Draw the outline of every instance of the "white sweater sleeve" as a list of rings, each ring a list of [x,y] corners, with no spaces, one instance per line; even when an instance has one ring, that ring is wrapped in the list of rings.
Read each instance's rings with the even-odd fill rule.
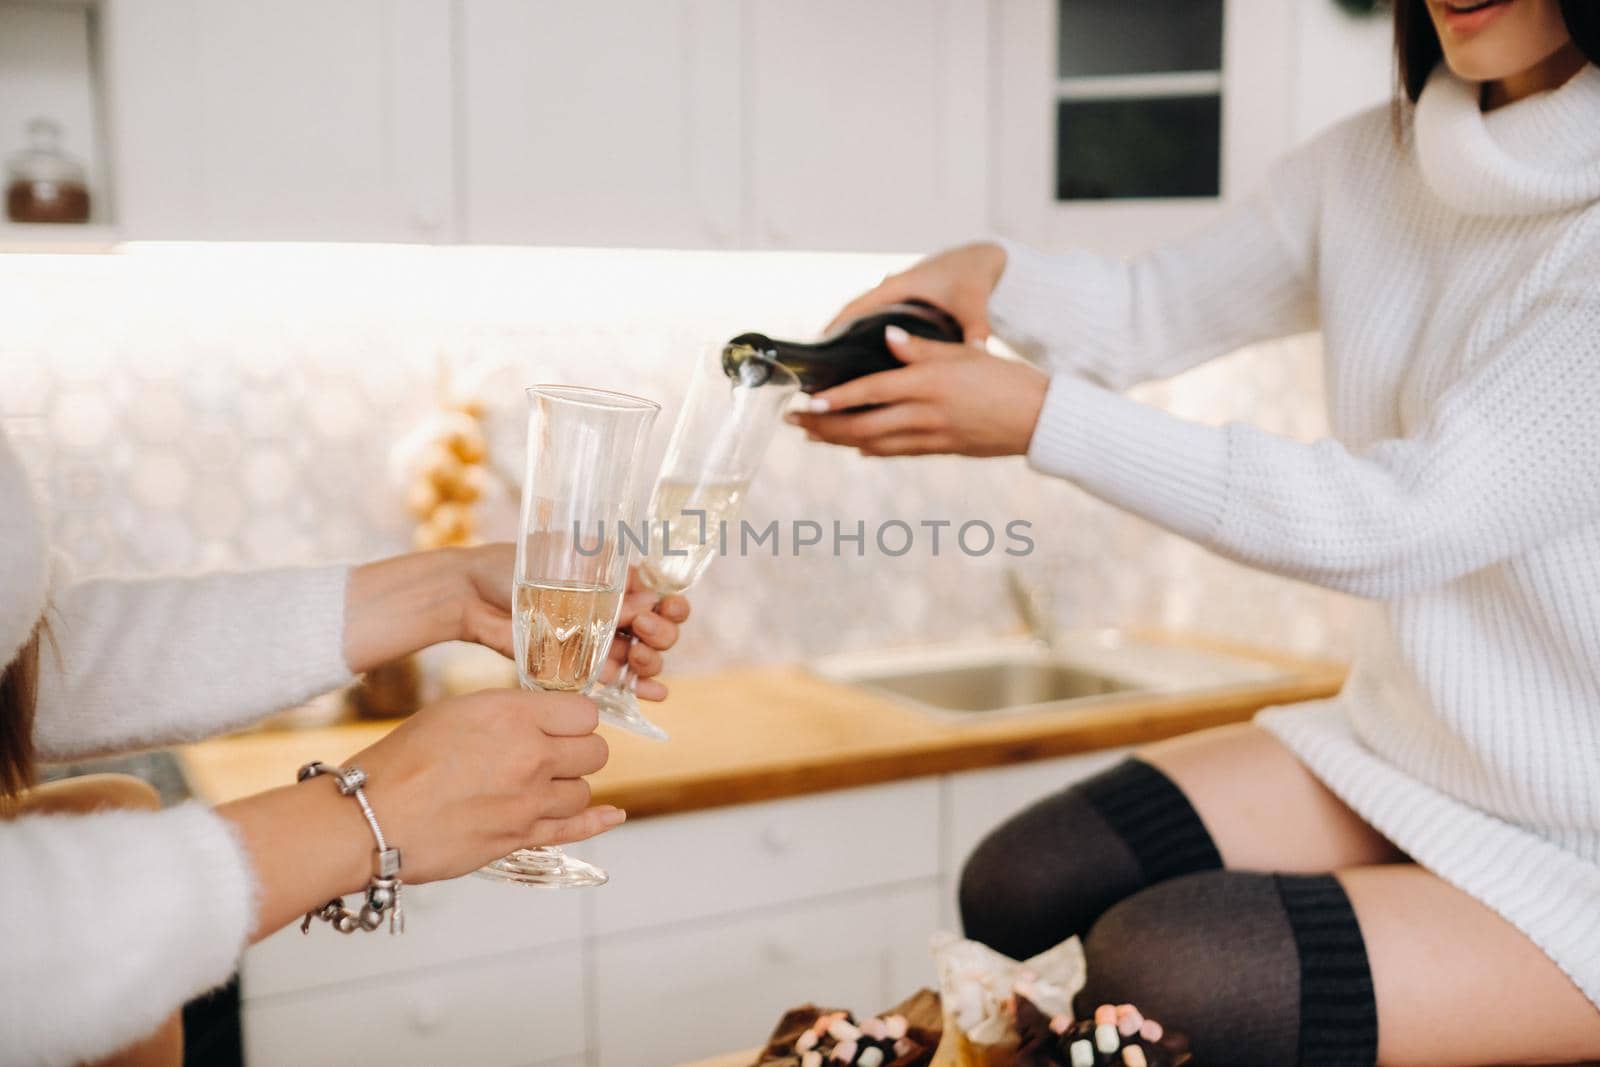
[[[1354,453],[1332,439],[1306,445],[1241,425],[1216,428],[1185,421],[1067,374],[1053,380],[1030,447],[1030,461],[1042,471],[1070,479],[1101,498],[1248,565],[1363,596],[1387,598],[1459,577],[1600,520],[1600,272],[1550,286],[1506,333],[1495,352],[1444,394],[1418,432]]]
[[[1045,254],[1006,240],[1007,264],[988,305],[994,330],[1022,354],[1053,371],[1070,371],[1117,390],[1148,380],[1167,377],[1253,342],[1315,328],[1315,266],[1320,158],[1329,150],[1325,137],[1283,160],[1263,190],[1189,237],[1129,261],[1080,251]]]
[[[36,815],[0,823],[0,1060],[22,1064],[69,1065],[98,1059],[146,1035],[188,999],[226,980],[235,968],[254,916],[255,882],[243,849],[224,820],[200,805],[190,804],[162,812],[110,812],[88,815]]]
[[[50,595],[50,641],[41,650],[41,681],[35,735],[42,758],[56,760],[188,740],[234,728],[342,685],[351,678],[343,657],[344,601],[348,571],[342,565],[161,579],[100,579],[58,584]]]

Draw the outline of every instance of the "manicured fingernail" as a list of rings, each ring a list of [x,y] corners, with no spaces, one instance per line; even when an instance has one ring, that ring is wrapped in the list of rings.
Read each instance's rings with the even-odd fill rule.
[[[827,413],[831,408],[831,404],[826,398],[815,396],[809,398],[806,404],[806,410],[814,414]]]
[[[885,338],[892,345],[898,345],[903,344],[909,341],[910,336],[906,330],[896,325],[889,325],[885,327]]]
[[[620,809],[613,808],[601,812],[600,818],[602,823],[607,826],[615,826],[623,823],[626,819],[626,812]]]

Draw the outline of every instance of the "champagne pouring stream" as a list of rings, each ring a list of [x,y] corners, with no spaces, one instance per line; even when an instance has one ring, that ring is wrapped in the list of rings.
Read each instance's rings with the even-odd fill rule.
[[[744,497],[789,401],[799,390],[800,382],[792,371],[761,354],[746,354],[735,363],[726,362],[719,348],[699,360],[664,459],[651,504],[648,537],[649,549],[639,568],[640,581],[659,597],[685,592],[697,581],[719,550],[721,524],[738,522]],[[590,690],[606,723],[655,740],[666,741],[668,734],[644,715],[634,692],[636,679],[630,663],[613,683]]]

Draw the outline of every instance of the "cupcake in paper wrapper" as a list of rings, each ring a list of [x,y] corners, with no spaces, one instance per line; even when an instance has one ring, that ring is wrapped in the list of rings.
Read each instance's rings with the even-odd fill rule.
[[[933,1061],[934,1067],[1009,1067],[1017,1061],[1022,1040],[1017,1029],[1019,1002],[1027,1002],[1027,1011],[1046,1017],[1071,1016],[1073,999],[1086,983],[1086,965],[1081,942],[1075,937],[1021,963],[980,944],[948,933],[935,934],[931,946],[940,980],[945,1020],[943,1038]]]

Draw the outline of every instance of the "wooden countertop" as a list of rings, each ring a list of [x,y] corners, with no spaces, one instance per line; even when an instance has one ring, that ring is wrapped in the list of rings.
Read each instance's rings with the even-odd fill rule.
[[[670,743],[660,744],[607,729],[612,754],[608,766],[592,779],[595,802],[619,805],[635,818],[726,806],[936,774],[984,768],[1144,742],[1245,719],[1264,706],[1332,696],[1343,682],[1343,667],[1194,638],[1143,634],[1142,638],[1190,648],[1205,647],[1267,661],[1285,671],[1278,679],[1193,693],[1127,695],[1090,708],[958,722],[929,716],[887,698],[822,679],[797,666],[745,668],[669,679],[672,696],[649,712],[671,735]],[[380,738],[393,724],[357,722],[322,728],[260,731],[205,741],[178,750],[193,790],[215,804],[291,782],[296,768],[313,758],[339,762]]]
[[[752,1067],[763,1048],[758,1047],[743,1051],[683,1065],[683,1067]]]

